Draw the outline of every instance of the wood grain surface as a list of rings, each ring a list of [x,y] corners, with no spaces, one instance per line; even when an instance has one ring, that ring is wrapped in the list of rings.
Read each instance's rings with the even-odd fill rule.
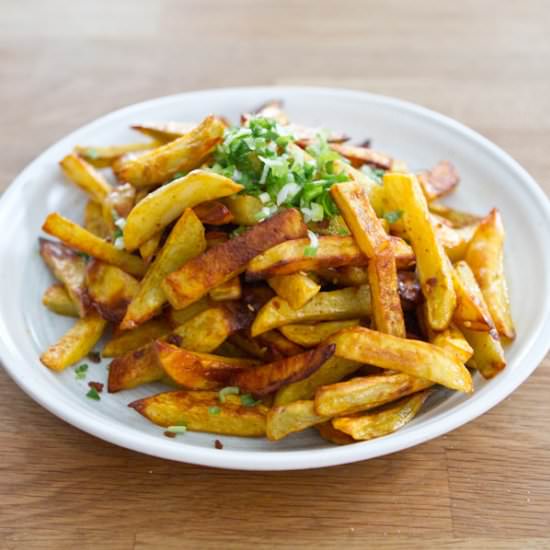
[[[481,132],[515,156],[550,193],[550,3],[546,0],[388,0],[297,0],[117,0],[0,0],[0,191],[36,154],[71,130],[111,110],[144,99],[193,89],[252,84],[303,84],[338,86],[378,92],[411,100],[454,117]],[[91,548],[136,549],[282,547],[411,549],[418,548],[473,549],[550,548],[550,358],[507,400],[479,419],[439,439],[401,453],[358,464],[322,470],[282,473],[244,473],[203,468],[151,458],[113,446],[67,425],[35,404],[0,370],[0,547],[8,549]]]

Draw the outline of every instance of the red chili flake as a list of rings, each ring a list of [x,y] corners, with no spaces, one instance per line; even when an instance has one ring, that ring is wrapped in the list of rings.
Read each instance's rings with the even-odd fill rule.
[[[220,450],[223,449],[223,445],[221,441],[217,439],[216,439],[214,443],[214,446],[215,448]]]
[[[167,437],[172,438],[174,438],[178,435],[174,432],[168,431],[164,431],[164,435]]]
[[[104,387],[104,384],[99,382],[90,381],[89,383],[88,381],[88,385],[90,388],[94,388],[98,393],[101,393]]]

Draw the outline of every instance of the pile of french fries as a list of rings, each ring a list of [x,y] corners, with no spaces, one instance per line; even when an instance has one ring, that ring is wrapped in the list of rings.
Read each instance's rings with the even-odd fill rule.
[[[82,226],[54,212],[45,219],[43,231],[58,240],[40,239],[40,254],[57,281],[44,292],[43,304],[54,313],[76,318],[74,326],[40,356],[43,364],[57,372],[82,361],[104,336],[103,356],[113,358],[108,370],[108,392],[119,392],[154,382],[166,383],[166,391],[128,404],[167,432],[176,428],[239,436],[266,436],[273,441],[314,426],[324,439],[339,445],[392,433],[414,418],[437,386],[468,393],[473,391],[471,369],[490,379],[506,366],[502,345],[515,337],[503,267],[503,226],[497,209],[482,218],[446,207],[438,199],[452,191],[460,181],[455,168],[445,160],[428,172],[410,173],[404,162],[364,146],[350,146],[343,134],[329,134],[328,143],[340,155],[332,168],[346,177],[329,189],[338,210],[339,234],[322,231],[328,224],[306,223],[299,208],[282,208],[260,222],[257,214],[263,205],[257,196],[246,194],[242,185],[211,170],[212,155],[226,135],[227,121],[211,115],[199,123],[149,123],[133,126],[152,141],[102,147],[77,147],[59,163],[68,181],[82,189],[87,196]],[[315,140],[315,131],[290,122],[278,102],[270,102],[255,113],[242,115],[243,128],[256,116],[274,119],[294,136],[292,147],[304,149]],[[375,182],[373,169],[382,179]]]

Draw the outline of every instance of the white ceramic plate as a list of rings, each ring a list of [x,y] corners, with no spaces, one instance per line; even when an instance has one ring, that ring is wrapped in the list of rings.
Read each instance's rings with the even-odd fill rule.
[[[332,89],[282,88],[248,88],[204,91],[157,99],[119,110],[81,128],[48,149],[18,176],[0,200],[0,358],[13,379],[38,403],[75,426],[105,440],[144,453],[185,462],[236,469],[265,470],[303,469],[348,463],[395,452],[439,436],[479,416],[511,393],[536,367],[543,358],[550,342],[550,209],[548,199],[525,170],[495,145],[457,122],[423,108],[394,99],[357,92]],[[313,429],[278,442],[222,436],[223,451],[213,447],[216,435],[189,433],[172,440],[126,405],[132,400],[161,390],[153,385],[113,395],[103,393],[99,403],[86,398],[86,381],[76,381],[72,368],[58,375],[41,366],[37,355],[69,328],[71,321],[49,313],[41,304],[41,294],[52,279],[38,255],[37,241],[43,219],[54,210],[81,222],[85,196],[64,181],[57,163],[75,144],[96,145],[127,142],[137,138],[128,128],[133,123],[154,120],[198,120],[208,113],[224,114],[237,122],[239,114],[273,98],[282,98],[293,121],[346,131],[355,141],[373,137],[375,147],[407,161],[411,169],[427,168],[443,158],[455,163],[463,179],[450,204],[482,215],[495,205],[501,210],[507,231],[506,266],[518,339],[507,349],[508,367],[489,383],[475,376],[476,392],[470,396],[442,391],[433,397],[420,415],[402,430],[383,438],[341,447],[332,446],[321,440]],[[105,364],[91,365],[88,380],[106,380]]]

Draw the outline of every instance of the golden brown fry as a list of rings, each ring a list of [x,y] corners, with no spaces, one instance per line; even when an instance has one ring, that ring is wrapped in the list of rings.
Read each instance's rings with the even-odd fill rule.
[[[363,327],[354,327],[341,331],[330,338],[327,342],[335,343],[337,356],[387,369],[393,369],[413,376],[417,376],[459,391],[471,392],[473,388],[470,372],[458,360],[455,355],[431,344],[416,340],[410,340],[380,333]]]
[[[119,145],[103,146],[76,146],[74,149],[75,153],[96,168],[104,168],[110,166],[120,157],[129,153],[136,153],[146,151],[157,147],[162,144],[157,141],[151,141],[146,143],[132,143]]]
[[[331,148],[350,161],[353,167],[358,168],[365,164],[371,165],[384,170],[388,170],[392,168],[392,158],[384,153],[377,152],[369,148],[365,147],[337,144],[331,144]]]
[[[105,320],[95,313],[89,313],[86,317],[77,320],[73,327],[62,336],[58,342],[50,346],[40,357],[41,362],[49,368],[55,371],[60,371],[75,363],[87,355],[93,348],[100,339],[106,324]]]
[[[304,379],[290,384],[283,387],[278,390],[275,396],[274,405],[284,405],[299,400],[313,399],[317,389],[324,385],[333,384],[354,373],[361,367],[361,363],[333,356],[311,375]]]
[[[84,213],[84,227],[93,234],[103,239],[112,237],[112,228],[104,219],[102,205],[90,199],[87,201]]]
[[[416,174],[421,187],[428,202],[448,194],[455,189],[460,180],[459,174],[453,164],[448,161],[441,161],[430,170]]]
[[[149,194],[137,204],[128,216],[124,231],[124,242],[127,250],[132,251],[136,249],[180,216],[186,208],[191,208],[205,201],[211,200],[238,192],[242,187],[228,179],[215,173],[202,170],[194,170],[185,176],[169,183]]]
[[[289,340],[277,331],[269,331],[264,333],[257,338],[260,344],[268,348],[268,355],[265,357],[273,357],[278,359],[280,358],[293,356],[304,352],[303,348]]]
[[[210,115],[204,119],[201,123],[186,134],[160,147],[145,153],[134,159],[114,163],[113,169],[119,181],[128,182],[138,188],[163,184],[179,172],[188,172],[200,166],[207,157],[222,139],[225,127],[220,119]]]
[[[482,221],[468,247],[465,258],[470,266],[479,285],[488,308],[497,330],[501,336],[511,339],[515,338],[515,330],[511,314],[507,286],[504,272],[503,259],[504,230],[499,210],[493,209],[487,218]]]
[[[243,234],[231,240],[217,246],[185,264],[182,268],[168,276],[163,282],[162,286],[173,308],[179,309],[199,299],[210,290],[243,272],[252,258],[283,241],[298,238],[305,235],[307,230],[300,213],[294,209],[288,209],[282,211]]]
[[[430,212],[446,219],[451,223],[453,227],[458,228],[470,225],[476,225],[480,222],[482,218],[476,215],[460,211],[434,201],[429,203],[429,208]]]
[[[209,297],[205,297],[200,300],[191,304],[185,308],[180,310],[175,310],[171,308],[168,309],[167,316],[173,328],[175,328],[183,324],[205,310],[211,307],[211,302]]]
[[[274,356],[271,349],[267,345],[263,344],[257,339],[251,338],[246,331],[241,331],[231,335],[228,340],[232,344],[242,351],[245,355],[263,360],[264,361],[273,361],[279,358],[278,356]]]
[[[207,244],[207,249],[211,248],[219,244],[221,244],[229,240],[229,234],[222,231],[209,231],[205,233],[205,237]]]
[[[286,358],[235,374],[231,379],[231,385],[237,386],[244,392],[249,392],[255,395],[266,395],[289,383],[304,379],[322,366],[334,353],[334,345],[324,345],[296,356]]]
[[[445,250],[450,260],[454,262],[464,259],[468,246],[476,231],[479,224],[478,222],[457,228],[452,227],[449,221],[431,213],[430,217],[438,240]]]
[[[121,268],[123,270],[133,275],[140,276],[144,274],[146,269],[145,265],[141,259],[115,247],[111,244],[99,238],[77,224],[65,218],[57,213],[51,213],[46,219],[42,228],[45,232],[58,238],[69,246],[98,259]]]
[[[185,210],[181,217],[173,228],[166,242],[145,275],[134,298],[129,305],[121,325],[122,330],[133,328],[158,314],[166,300],[166,295],[161,287],[161,283],[167,275],[177,270],[186,262],[202,253],[206,248],[206,242],[204,236],[204,228],[193,210],[189,208]]]
[[[262,403],[251,406],[242,405],[239,396],[231,395],[227,396],[222,404],[219,400],[217,392],[205,391],[175,391],[160,394],[135,401],[128,405],[154,423],[164,427],[183,425],[192,431],[196,431],[245,437],[260,437],[265,435],[266,416],[268,409]]]
[[[165,143],[172,141],[179,138],[193,130],[197,125],[196,123],[182,122],[172,122],[151,122],[132,125],[131,128],[160,142]]]
[[[357,412],[369,410],[432,386],[433,382],[400,373],[387,375],[375,375],[363,377],[357,377],[347,381],[323,386],[317,389],[314,401],[316,414],[328,417],[347,415]]]
[[[268,278],[279,275],[286,275],[302,271],[316,271],[320,269],[343,266],[367,266],[368,260],[355,243],[353,238],[348,236],[320,236],[315,256],[304,256],[304,250],[311,244],[308,238],[289,240],[271,248],[251,261],[246,272],[246,278],[252,281]],[[397,237],[391,237],[391,241],[398,268],[404,268],[414,264],[415,258],[411,247],[404,241]]]
[[[107,210],[104,215],[109,216],[111,220],[118,217],[127,218],[136,201],[136,189],[129,183],[116,185],[106,197],[104,202]]]
[[[345,328],[356,326],[360,324],[360,319],[352,319],[348,320],[323,322],[314,324],[291,324],[280,327],[282,334],[291,341],[301,346],[308,347],[315,347],[330,336],[335,333]]]
[[[460,362],[465,364],[469,361],[473,354],[473,349],[465,338],[463,334],[455,325],[451,324],[448,328],[441,332],[434,332],[432,337],[430,337],[430,342],[435,345],[447,350],[455,354]]]
[[[365,414],[348,417],[336,418],[331,421],[334,428],[350,435],[356,440],[367,440],[393,433],[414,418],[430,394],[430,390],[426,390],[401,399],[397,402],[379,411],[373,411]]]
[[[233,216],[229,209],[222,202],[216,201],[208,201],[195,206],[194,211],[202,223],[209,225],[225,225],[233,222]]]
[[[332,425],[332,421],[328,421],[321,423],[314,426],[317,431],[318,431],[320,436],[327,441],[334,444],[341,445],[349,444],[355,441],[352,437],[345,433],[335,429]]]
[[[271,288],[276,292],[278,296],[286,300],[292,308],[297,309],[302,307],[320,291],[321,287],[310,277],[304,273],[299,272],[292,274],[272,277],[267,281]]]
[[[146,241],[139,247],[139,251],[140,255],[145,262],[148,263],[153,259],[159,248],[162,237],[162,230]]]
[[[366,285],[359,287],[353,287],[327,292],[321,292],[300,309],[294,309],[284,300],[278,297],[273,298],[263,306],[257,315],[250,332],[254,337],[270,330],[294,323],[300,322],[333,321],[369,317],[371,313],[371,299],[370,288]]]
[[[239,194],[226,197],[223,201],[233,216],[233,223],[237,224],[237,225],[250,226],[256,225],[259,221],[258,216],[263,207],[262,202],[255,196],[244,194]]]
[[[89,164],[85,160],[74,154],[69,154],[59,162],[64,173],[69,180],[87,193],[94,200],[101,204],[105,198],[111,191],[111,187],[100,173],[98,172]]]
[[[109,364],[108,389],[109,393],[114,393],[122,390],[131,389],[141,385],[161,380],[164,374],[164,371],[158,361],[154,346],[150,344],[117,357]]]
[[[337,268],[331,268],[317,269],[316,274],[320,276],[325,281],[336,286],[358,286],[366,284],[369,284],[368,271],[367,267],[361,266],[342,266]]]
[[[64,286],[60,283],[56,283],[47,288],[42,297],[42,304],[51,311],[60,315],[75,317],[79,316],[78,310],[74,303],[71,299]]]
[[[120,331],[115,334],[106,344],[102,351],[103,357],[118,357],[142,347],[161,337],[168,335],[172,330],[169,322],[161,318],[156,319],[152,319],[132,330]]]
[[[426,200],[414,175],[397,173],[384,174],[384,188],[393,209],[403,211],[402,220],[407,235],[415,252],[419,278],[428,306],[428,323],[436,330],[442,330],[447,327],[451,319],[456,303],[456,296],[453,284],[451,267],[445,255],[443,248],[437,238],[431,222]]]
[[[464,336],[473,349],[473,356],[468,362],[468,366],[476,368],[482,375],[485,379],[491,379],[502,370],[506,367],[506,361],[498,333],[495,329],[488,332],[477,332],[464,329],[463,332]]]
[[[80,317],[84,317],[87,313],[88,305],[87,295],[85,291],[86,260],[71,249],[60,243],[40,238],[39,243],[41,257],[57,279],[63,284],[69,296],[76,308]]]
[[[210,298],[214,301],[221,301],[236,300],[240,299],[242,294],[242,290],[239,277],[238,276],[229,280],[214,288],[209,292]]]
[[[280,440],[290,434],[304,430],[316,424],[327,421],[327,419],[316,414],[314,408],[314,402],[311,400],[301,400],[285,405],[281,405],[272,407],[267,415],[266,434],[268,439],[274,441]]]

